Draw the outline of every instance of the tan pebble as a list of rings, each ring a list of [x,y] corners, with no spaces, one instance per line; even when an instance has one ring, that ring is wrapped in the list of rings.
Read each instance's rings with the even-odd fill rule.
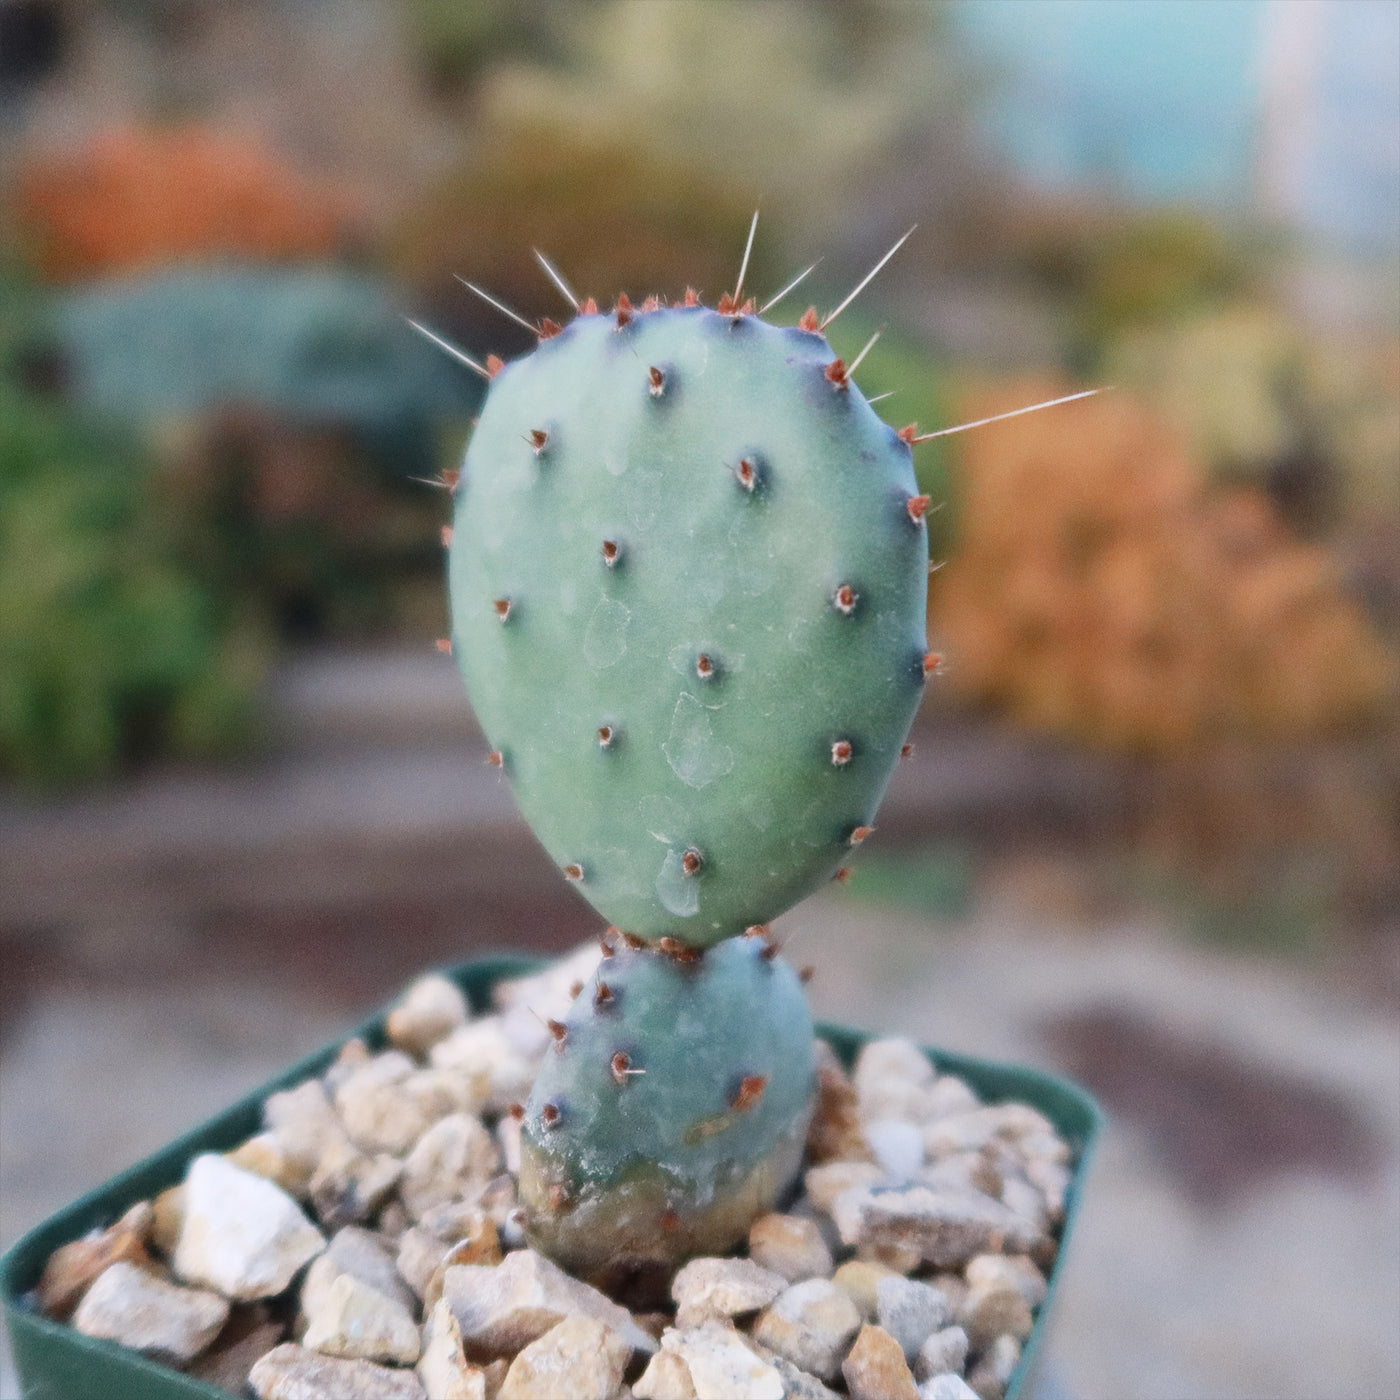
[[[420,1058],[455,1029],[467,1023],[469,1012],[465,997],[457,985],[442,975],[433,974],[417,979],[389,1014],[386,1024],[387,1037],[396,1046]]]
[[[987,1288],[1001,1284],[1016,1288],[1031,1308],[1038,1307],[1045,1300],[1048,1289],[1046,1280],[1029,1256],[988,1254],[974,1257],[966,1266],[965,1276],[970,1289]]]
[[[266,1128],[273,1131],[308,1122],[326,1125],[334,1123],[334,1111],[324,1081],[317,1079],[304,1081],[290,1089],[279,1091],[269,1096],[263,1107],[263,1120]],[[368,1052],[360,1041],[350,1042],[359,1046],[367,1058]]]
[[[863,1045],[857,1056],[853,1077],[858,1092],[864,1094],[867,1089],[873,1089],[888,1081],[902,1081],[930,1087],[935,1083],[936,1072],[930,1060],[912,1040],[901,1036],[871,1040]]]
[[[841,1368],[852,1400],[920,1400],[917,1387],[901,1346],[895,1338],[878,1326],[865,1323]]]
[[[263,1356],[251,1369],[249,1387],[258,1400],[308,1400],[333,1397],[337,1400],[428,1400],[421,1383],[414,1372],[396,1369],[361,1360],[349,1360],[324,1356],[291,1343],[284,1343]]]
[[[280,1149],[309,1179],[331,1139],[344,1134],[322,1081],[312,1080],[268,1097],[263,1109],[263,1118],[266,1129],[273,1134]]]
[[[420,1335],[413,1317],[398,1301],[391,1299],[348,1272],[336,1276],[311,1315],[302,1341],[305,1348],[333,1356],[410,1366],[419,1359]]]
[[[881,1264],[893,1273],[907,1276],[917,1270],[923,1261],[922,1253],[917,1246],[893,1240],[861,1241],[857,1253],[858,1260]]]
[[[758,1319],[753,1330],[754,1340],[784,1356],[800,1368],[828,1381],[837,1376],[846,1347],[861,1325],[860,1313],[848,1294],[829,1279],[808,1279],[790,1286]]]
[[[836,1160],[869,1160],[872,1155],[861,1125],[859,1101],[854,1083],[830,1045],[821,1039],[816,1041],[817,1083],[817,1099],[807,1137],[807,1155],[809,1160],[818,1164]]]
[[[982,1400],[1001,1400],[1021,1359],[1021,1344],[1015,1337],[1007,1335],[996,1338],[992,1344],[984,1353],[968,1376],[969,1384]]]
[[[327,1094],[333,1099],[338,1083],[370,1062],[374,1057],[363,1037],[353,1036],[343,1043],[335,1059],[322,1076],[322,1082],[325,1086]]]
[[[513,1102],[525,1102],[534,1079],[537,1057],[527,1057],[512,1043],[499,1016],[474,1021],[454,1031],[432,1048],[428,1059],[434,1067],[456,1074],[468,1101],[463,1104],[465,1111],[505,1113]],[[540,1031],[547,1039],[548,1033],[541,1025]]]
[[[365,1153],[406,1154],[433,1123],[461,1107],[462,1095],[457,1091],[455,1078],[434,1070],[416,1070],[411,1059],[399,1051],[388,1051],[378,1056],[346,1079],[335,1094],[335,1106],[348,1137]]]
[[[637,1400],[699,1400],[689,1369],[681,1356],[672,1351],[662,1350],[652,1357],[646,1368],[633,1387],[633,1393]]]
[[[420,1226],[414,1226],[405,1231],[400,1238],[396,1264],[399,1273],[421,1299],[450,1245],[434,1234]]]
[[[863,1123],[891,1119],[921,1125],[931,1120],[933,1091],[930,1087],[903,1080],[892,1080],[861,1090],[860,1110]]]
[[[1050,1121],[1036,1110],[1018,1102],[984,1106],[939,1119],[928,1126],[925,1132],[925,1148],[931,1158],[939,1158],[960,1151],[976,1151],[999,1139],[1019,1145],[1029,1138],[1038,1143],[1059,1142],[1058,1135]]]
[[[771,1213],[760,1217],[753,1223],[749,1233],[749,1253],[754,1262],[792,1282],[830,1275],[833,1265],[832,1255],[815,1221],[791,1215]]]
[[[337,1134],[328,1143],[309,1184],[310,1201],[321,1222],[330,1229],[366,1221],[382,1207],[402,1176],[402,1161],[386,1152],[372,1156],[362,1152],[342,1134]]]
[[[51,1316],[66,1320],[89,1286],[109,1267],[119,1261],[142,1266],[153,1263],[143,1243],[153,1230],[155,1211],[149,1202],[139,1202],[106,1230],[92,1233],[55,1250],[46,1263],[36,1290],[40,1307]]]
[[[698,1326],[710,1318],[726,1319],[754,1312],[771,1303],[789,1284],[785,1277],[751,1259],[701,1257],[690,1261],[675,1275],[670,1292],[678,1307],[675,1323],[683,1330]]]
[[[326,1095],[332,1099],[342,1083],[369,1063],[372,1057],[367,1045],[362,1038],[354,1037],[343,1045],[335,1060],[322,1077],[322,1082]]]
[[[899,1276],[897,1272],[876,1261],[856,1259],[845,1262],[836,1269],[832,1281],[850,1295],[865,1321],[874,1321],[877,1313],[877,1291],[879,1283],[883,1278]]]
[[[304,1158],[288,1152],[278,1134],[269,1130],[248,1139],[238,1147],[225,1154],[227,1160],[239,1167],[273,1182],[291,1195],[302,1198],[306,1196],[312,1170]]]
[[[480,1368],[472,1365],[465,1356],[459,1326],[447,1303],[440,1301],[429,1312],[423,1328],[423,1341],[416,1372],[431,1400],[486,1400],[486,1373]]]
[[[937,1162],[949,1157],[983,1151],[997,1136],[997,1126],[995,1121],[986,1117],[981,1109],[940,1118],[927,1125],[924,1131],[924,1145],[926,1154],[931,1161]]]
[[[856,1188],[846,1191],[837,1200],[833,1217],[845,1242],[858,1245],[862,1257],[877,1257],[899,1269],[898,1251],[916,1251],[923,1261],[937,1268],[959,1266],[976,1254],[992,1251],[1026,1252],[1036,1233],[1033,1227],[998,1200],[970,1188],[939,1187],[917,1182],[884,1189]],[[895,1254],[876,1252],[883,1246],[894,1246]]]
[[[325,1252],[312,1263],[302,1283],[300,1299],[303,1312],[310,1315],[321,1306],[321,1296],[341,1274],[350,1274],[393,1301],[410,1314],[416,1311],[417,1299],[398,1271],[393,1257],[378,1236],[362,1227],[346,1226],[333,1235]]]
[[[232,1301],[249,1301],[274,1295],[286,1289],[298,1272],[327,1246],[324,1236],[310,1223],[292,1198],[270,1181],[234,1166],[219,1154],[195,1156],[186,1175],[184,1220],[172,1261],[175,1272],[184,1280],[210,1288]]]
[[[968,1111],[980,1106],[980,1100],[964,1080],[955,1075],[947,1074],[938,1076],[932,1088],[929,1101],[930,1118],[949,1116]]]
[[[467,1353],[477,1359],[506,1357],[514,1354],[569,1316],[589,1316],[614,1328],[633,1349],[649,1354],[656,1349],[656,1341],[635,1323],[629,1312],[589,1285],[572,1277],[533,1249],[520,1249],[507,1254],[499,1266],[455,1265],[444,1271],[443,1292],[460,1324]]]
[[[981,1350],[1001,1335],[1008,1334],[1021,1341],[1029,1337],[1033,1326],[1032,1311],[1015,1283],[997,1280],[984,1287],[970,1287],[959,1311],[958,1320],[965,1330],[974,1349]]]
[[[460,1265],[474,1265],[493,1266],[500,1263],[503,1257],[495,1224],[489,1217],[481,1214],[468,1236],[447,1247],[429,1279],[422,1295],[425,1309],[433,1307],[441,1296],[447,1268]]]
[[[213,1341],[229,1316],[229,1302],[211,1291],[175,1286],[132,1262],[122,1261],[110,1265],[86,1291],[71,1321],[75,1330],[87,1336],[109,1340],[175,1364],[186,1364]]]
[[[817,1209],[830,1215],[837,1199],[846,1190],[876,1184],[883,1179],[883,1170],[872,1161],[843,1161],[829,1162],[809,1169],[804,1178],[804,1186],[808,1197]]]
[[[441,1117],[419,1137],[405,1161],[399,1191],[403,1203],[412,1216],[419,1219],[429,1209],[480,1193],[500,1167],[500,1157],[494,1138],[475,1116],[457,1112]]]
[[[961,1374],[965,1367],[969,1348],[969,1340],[963,1328],[954,1325],[943,1328],[927,1337],[920,1348],[914,1364],[916,1378],[922,1382],[936,1376],[950,1372]]]
[[[184,1186],[181,1182],[161,1192],[152,1201],[153,1217],[149,1237],[151,1245],[162,1255],[168,1258],[173,1254],[183,1221],[184,1211]]]
[[[500,1400],[555,1400],[565,1395],[582,1400],[611,1400],[622,1381],[631,1350],[615,1330],[594,1318],[575,1316],[564,1319],[524,1349],[512,1360],[500,1392]]]
[[[762,1350],[727,1323],[712,1321],[693,1329],[670,1329],[663,1335],[662,1352],[672,1352],[683,1360],[695,1400],[782,1400],[786,1389],[781,1375],[774,1364],[761,1354]],[[678,1374],[680,1396],[686,1395],[682,1378]]]
[[[901,1037],[867,1042],[858,1056],[853,1074],[862,1120],[895,1119],[921,1124],[932,1116],[936,1075],[931,1062],[912,1041]]]

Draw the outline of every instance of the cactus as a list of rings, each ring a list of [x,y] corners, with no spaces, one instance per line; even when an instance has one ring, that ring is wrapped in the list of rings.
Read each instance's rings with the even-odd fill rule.
[[[928,498],[917,493],[909,428],[897,433],[867,403],[810,310],[795,328],[768,324],[736,290],[711,311],[691,292],[680,306],[620,301],[608,314],[587,303],[565,329],[545,321],[538,348],[516,363],[475,366],[491,383],[455,492],[450,564],[453,650],[497,762],[533,828],[565,875],[614,927],[596,984],[580,993],[530,1098],[522,1133],[522,1182],[530,1238],[583,1274],[615,1284],[733,1244],[788,1185],[797,1168],[814,1086],[812,1032],[799,980],[768,940],[766,923],[829,878],[868,833],[935,658],[924,649]]]
[[[676,957],[624,946],[608,952],[595,979],[581,991],[564,1023],[553,1023],[555,1042],[535,1082],[523,1125],[521,1195],[536,1244],[561,1262],[610,1287],[647,1281],[647,1274],[664,1275],[679,1257],[723,1251],[744,1235],[753,1217],[769,1209],[800,1165],[810,1108],[813,1071],[811,1020],[799,978],[764,938],[730,939],[702,957]]]
[[[465,462],[451,546],[452,641],[482,725],[533,828],[565,874],[609,921],[650,941],[669,935],[701,948],[777,916],[835,872],[855,833],[869,827],[923,688],[926,541],[909,448],[836,373],[838,364],[823,336],[692,307],[619,317],[586,316],[495,377]]]

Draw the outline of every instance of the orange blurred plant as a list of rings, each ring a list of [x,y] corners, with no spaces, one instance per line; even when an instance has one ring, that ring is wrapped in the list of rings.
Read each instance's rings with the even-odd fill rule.
[[[347,200],[333,188],[308,179],[262,142],[196,127],[168,130],[131,128],[105,131],[66,156],[33,161],[19,176],[16,201],[17,221],[33,247],[36,267],[43,280],[63,284],[181,262],[225,260],[270,262],[329,256],[341,245],[350,213]]]
[[[1214,491],[1162,422],[1126,395],[1113,393],[1076,406],[989,427],[967,435],[959,469],[959,550],[931,588],[931,626],[950,654],[949,684],[1035,728],[1120,748],[1167,752],[1230,738],[1315,737],[1377,716],[1392,685],[1393,660],[1344,586],[1327,551],[1291,538],[1266,497],[1252,490]],[[1063,386],[1021,382],[964,404],[962,416],[969,421],[1058,395]]]

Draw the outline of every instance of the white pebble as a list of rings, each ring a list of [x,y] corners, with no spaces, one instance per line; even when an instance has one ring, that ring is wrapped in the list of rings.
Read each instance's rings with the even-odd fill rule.
[[[386,1025],[388,1038],[395,1045],[418,1057],[426,1055],[432,1046],[468,1020],[469,1012],[465,997],[457,985],[441,975],[432,974],[418,979],[412,984],[401,1001],[389,1014]]]
[[[897,1180],[908,1180],[923,1166],[925,1158],[922,1130],[915,1124],[895,1119],[879,1119],[865,1124],[865,1139],[874,1153],[877,1162],[887,1175]]]
[[[327,1242],[288,1194],[269,1181],[234,1166],[217,1154],[203,1154],[192,1161],[185,1182],[183,1220],[173,1259],[174,1270],[182,1279],[211,1288],[236,1302],[274,1296],[286,1289],[298,1271],[325,1248]]]

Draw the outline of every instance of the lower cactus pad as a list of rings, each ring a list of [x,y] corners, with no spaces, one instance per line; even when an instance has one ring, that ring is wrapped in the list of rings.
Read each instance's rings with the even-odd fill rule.
[[[520,1189],[530,1241],[566,1267],[604,1287],[617,1288],[667,1274],[688,1256],[724,1252],[744,1236],[755,1216],[770,1209],[798,1171],[813,1100],[815,1077],[812,1024],[801,982],[794,970],[760,937],[733,939],[699,956],[621,947],[603,961],[556,1033],[531,1095],[523,1126]]]

